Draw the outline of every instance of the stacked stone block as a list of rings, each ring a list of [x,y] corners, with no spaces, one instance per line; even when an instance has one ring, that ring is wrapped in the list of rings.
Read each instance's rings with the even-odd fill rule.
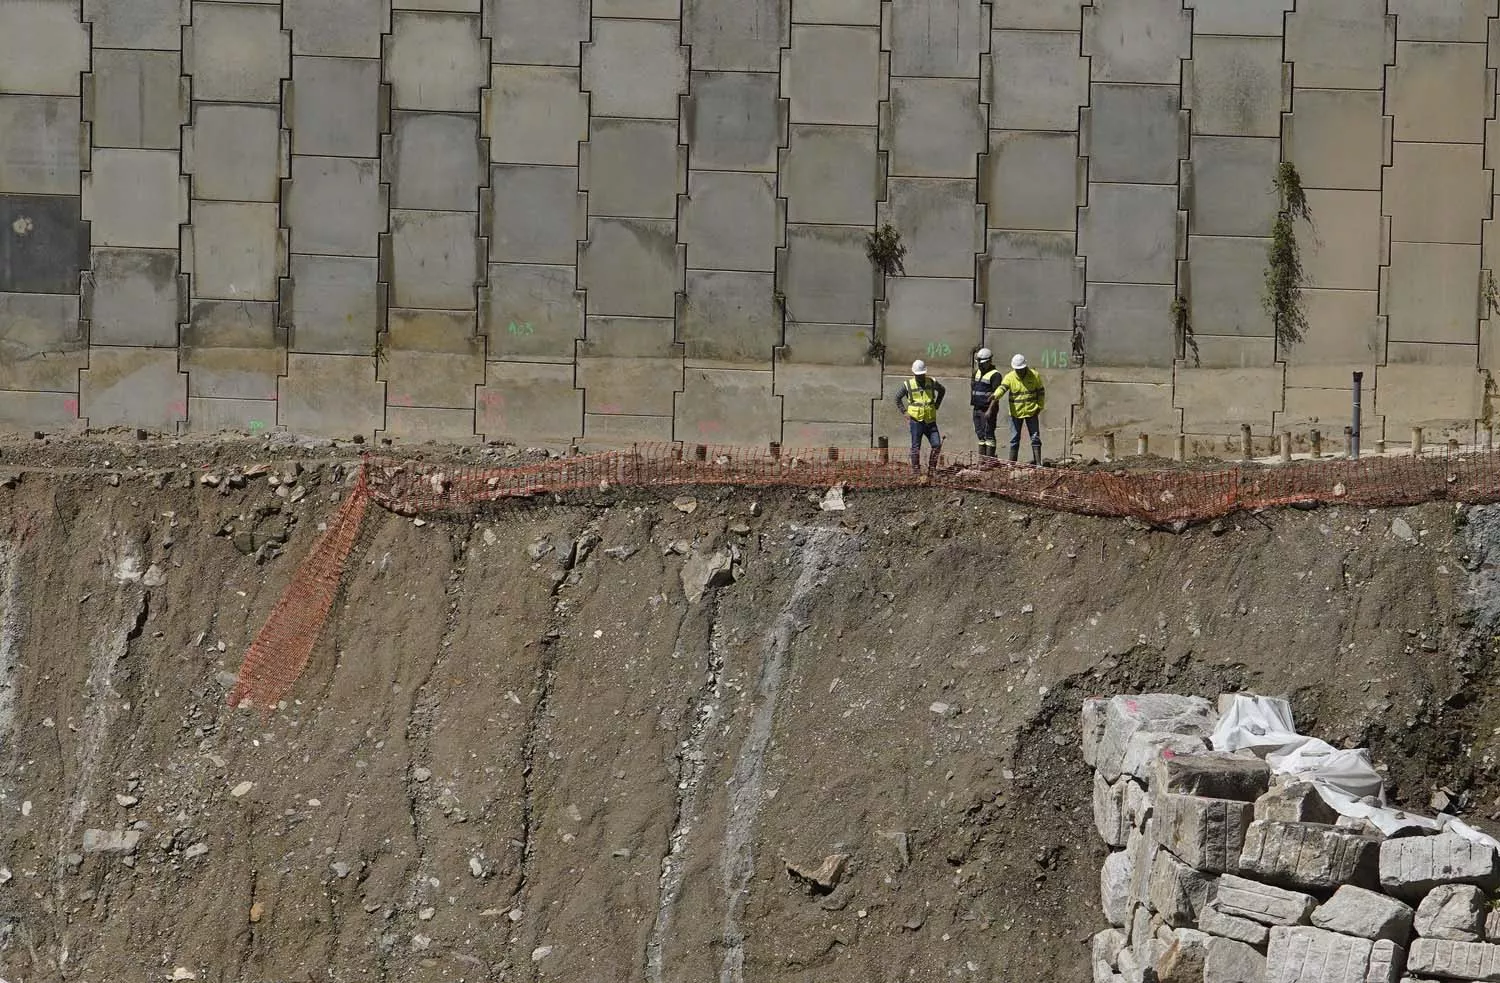
[[[1209,750],[1207,742],[1218,716],[1202,698],[1155,694],[1087,700],[1082,711],[1084,757],[1094,770],[1094,813],[1099,834],[1112,851],[1101,869],[1101,909],[1110,926],[1094,936],[1094,977],[1097,983],[1393,983],[1439,979],[1472,981],[1500,979],[1500,917],[1491,917],[1491,899],[1500,884],[1500,857],[1493,848],[1449,832],[1386,839],[1372,824],[1340,817],[1308,782],[1272,774],[1264,761],[1247,751],[1234,754]]]

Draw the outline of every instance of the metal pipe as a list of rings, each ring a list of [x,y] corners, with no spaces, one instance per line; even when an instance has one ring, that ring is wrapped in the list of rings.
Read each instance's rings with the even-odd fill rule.
[[[1423,428],[1414,426],[1411,430],[1411,442],[1412,454],[1415,458],[1421,456],[1423,452]]]
[[[1252,429],[1249,424],[1241,424],[1241,456],[1244,461],[1249,461],[1253,459],[1253,446]]]
[[[1104,434],[1105,457],[1105,461],[1112,462],[1116,460],[1115,451],[1115,435],[1111,433]]]
[[[1310,432],[1311,452],[1313,459],[1321,458],[1322,453],[1322,443],[1321,432],[1315,429]]]
[[[1353,393],[1351,439],[1349,445],[1349,458],[1357,460],[1360,456],[1360,450],[1362,419],[1362,372],[1353,372]]]

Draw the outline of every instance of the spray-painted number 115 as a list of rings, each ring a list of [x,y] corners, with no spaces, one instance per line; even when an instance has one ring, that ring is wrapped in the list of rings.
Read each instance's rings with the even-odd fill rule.
[[[513,336],[530,336],[534,334],[534,326],[529,322],[518,323],[513,321],[508,324],[508,333]]]

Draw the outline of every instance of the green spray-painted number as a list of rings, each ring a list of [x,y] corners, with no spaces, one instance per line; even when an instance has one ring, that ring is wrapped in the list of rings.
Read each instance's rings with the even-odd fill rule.
[[[534,326],[529,322],[518,323],[513,321],[508,325],[508,333],[514,336],[532,336],[535,332]]]
[[[946,357],[952,355],[952,350],[951,345],[945,342],[937,341],[928,344],[926,353],[928,358],[933,358]]]
[[[252,433],[259,430],[265,429],[266,425],[263,421],[257,420],[249,420],[249,428]]]

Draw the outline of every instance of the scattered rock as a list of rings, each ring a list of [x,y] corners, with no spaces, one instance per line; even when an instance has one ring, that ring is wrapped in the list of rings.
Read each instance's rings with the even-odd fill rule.
[[[435,908],[431,907],[426,907],[419,910],[418,915],[419,920],[424,921],[430,921],[435,915]]]
[[[351,870],[350,865],[342,861],[338,861],[331,864],[330,866],[335,875],[340,879],[347,878]]]
[[[161,567],[156,564],[151,564],[142,577],[142,583],[144,587],[153,588],[163,586],[166,582],[167,578],[165,573]]]
[[[790,861],[785,862],[786,870],[793,880],[799,883],[812,894],[826,894],[831,892],[837,887],[843,876],[850,858],[849,854],[834,854],[826,857],[816,869],[810,869],[797,865]]]
[[[425,767],[419,766],[413,769],[412,778],[419,783],[424,783],[430,780],[432,776],[431,771]]]
[[[249,921],[253,924],[258,923],[262,918],[264,911],[264,906],[262,902],[257,901],[251,905],[249,913]]]
[[[539,963],[553,953],[554,949],[552,945],[544,945],[534,948],[531,954],[531,961],[534,963]]]
[[[606,555],[620,561],[626,560],[638,552],[638,548],[630,545],[623,545],[621,546],[608,548],[603,551]]]
[[[135,806],[139,801],[138,796],[123,794],[117,794],[115,797],[117,804],[125,808],[129,808]]]
[[[111,830],[88,829],[84,832],[82,845],[84,853],[134,853],[141,837],[141,832],[134,830],[123,831]]]
[[[473,877],[482,879],[485,875],[485,868],[483,862],[479,857],[470,857],[468,863],[470,872]]]
[[[207,473],[200,477],[199,482],[201,485],[212,488],[219,486],[221,480],[218,475]]]
[[[205,843],[200,842],[190,845],[184,852],[184,856],[188,861],[204,855],[209,852],[209,848]]]
[[[748,535],[751,531],[751,527],[745,522],[740,519],[730,523],[727,530],[733,534],[743,536]]]
[[[529,558],[533,561],[538,561],[549,553],[553,551],[553,546],[544,539],[538,539],[528,546],[526,551]]]
[[[0,886],[2,886],[10,881],[13,877],[12,873],[8,868],[0,867]]]
[[[1392,536],[1408,544],[1413,544],[1417,543],[1417,537],[1409,524],[1404,519],[1397,517],[1391,521],[1390,532]]]
[[[250,792],[254,788],[254,783],[249,781],[242,781],[231,790],[231,795],[236,798],[242,797]]]
[[[170,978],[173,981],[192,981],[197,979],[197,975],[191,970],[185,967],[175,967]]]
[[[691,515],[697,510],[698,506],[697,500],[691,497],[684,496],[674,499],[673,506],[682,513]]]
[[[751,503],[750,510],[750,515],[753,517],[759,517],[762,513],[762,508],[759,502],[757,501]]]
[[[685,597],[691,603],[698,603],[709,589],[731,585],[734,580],[734,568],[733,559],[729,551],[721,549],[707,554],[695,550],[690,553],[681,570],[681,581]]]
[[[828,490],[819,503],[819,509],[828,512],[841,512],[847,510],[844,495],[846,486],[841,482]]]
[[[956,717],[959,713],[959,708],[950,704],[943,702],[935,702],[930,705],[929,710],[933,713],[946,718],[951,718]]]

